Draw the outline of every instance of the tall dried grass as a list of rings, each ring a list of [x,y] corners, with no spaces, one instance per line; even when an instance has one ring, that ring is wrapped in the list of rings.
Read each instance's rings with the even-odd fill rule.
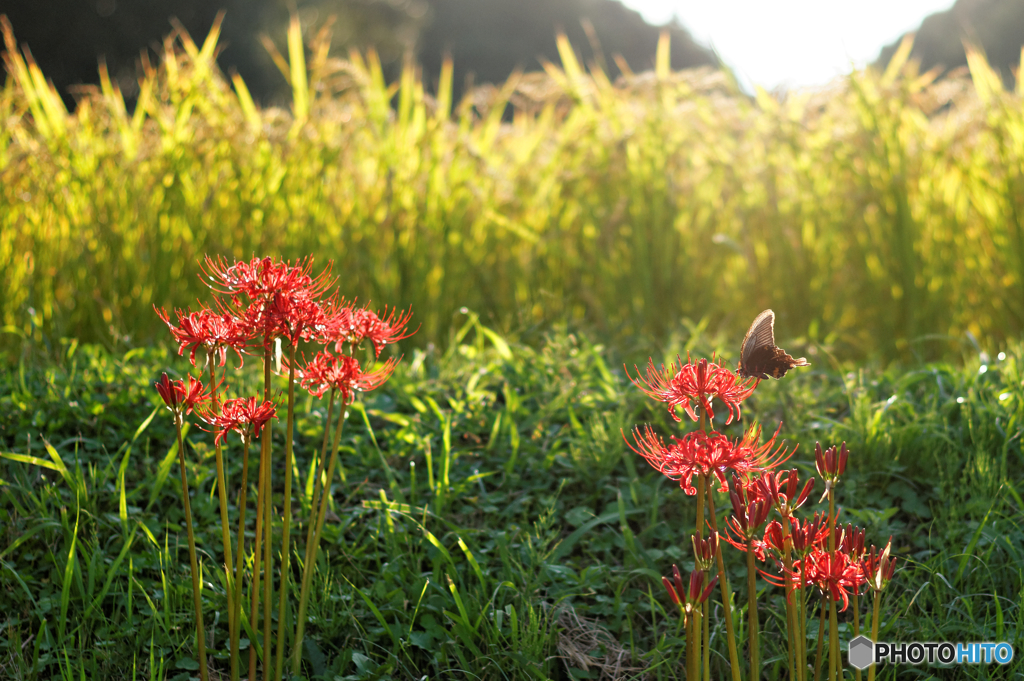
[[[227,80],[215,69],[216,25],[201,47],[181,32],[168,36],[163,63],[146,66],[133,111],[107,76],[69,112],[5,23],[7,79],[0,100],[0,322],[18,335],[63,334],[94,340],[152,338],[158,326],[151,304],[188,306],[200,292],[197,262],[202,255],[307,254],[331,259],[352,295],[412,306],[423,325],[418,340],[444,340],[459,308],[473,308],[508,330],[570,318],[618,334],[666,335],[688,316],[740,334],[757,310],[773,306],[789,335],[842,345],[845,353],[894,357],[945,355],[967,331],[994,347],[1024,329],[1024,103],[1021,85],[1008,93],[978,51],[969,48],[970,74],[919,74],[903,47],[884,74],[865,69],[814,91],[746,96],[721,72],[668,70],[666,43],[659,46],[656,71],[629,75],[614,83],[597,67],[584,68],[562,38],[562,65],[512,77],[500,88],[480,87],[452,108],[450,63],[430,96],[418,68],[409,62],[397,83],[387,84],[375,53],[330,57],[324,33],[304,43],[295,23],[287,56],[275,55],[294,92],[291,111],[256,106],[239,77]]]

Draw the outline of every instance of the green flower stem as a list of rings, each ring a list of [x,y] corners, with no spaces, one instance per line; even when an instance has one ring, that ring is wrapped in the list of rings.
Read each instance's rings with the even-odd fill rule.
[[[696,657],[694,679],[699,679],[699,662],[701,658],[700,650],[706,650],[709,646],[709,641],[701,635],[703,631],[702,624],[704,618],[707,601],[694,608],[693,614],[694,620],[695,641],[700,647],[695,654]],[[706,487],[706,477],[703,473],[698,475],[697,496],[697,507],[696,530],[695,534],[697,541],[702,541],[702,531],[704,524],[704,518]]]
[[[254,634],[258,636],[260,631],[260,594],[261,544],[266,547],[265,556],[269,557],[272,538],[272,528],[268,528],[264,534],[264,522],[270,520],[270,514],[264,511],[270,505],[267,499],[270,495],[270,458],[272,434],[272,422],[268,421],[264,426],[261,435],[261,452],[259,464],[258,486],[256,506],[256,518],[250,620]],[[263,657],[264,679],[269,669],[271,651],[269,647],[270,610],[268,605],[263,604],[266,615],[264,624]],[[264,348],[264,400],[269,400],[271,391],[271,351],[269,342],[265,339]],[[254,641],[250,645],[249,668],[249,681],[256,681],[256,655]],[[263,582],[270,582],[269,559],[264,567],[266,577]],[[266,599],[271,598],[267,592]]]
[[[798,634],[800,624],[794,605],[794,588],[787,578],[785,585],[786,598],[788,660],[791,679],[799,679],[801,660],[799,655],[800,645]],[[790,523],[788,517],[783,517],[781,522],[783,533],[783,557],[784,575],[792,574],[792,541],[790,537]]]
[[[800,679],[800,666],[801,664],[799,652],[800,647],[799,642],[799,637],[797,632],[799,625],[797,615],[793,607],[792,603],[787,600],[786,606],[787,628],[788,659],[791,679]],[[792,588],[787,584],[786,589],[790,597],[793,593]]]
[[[834,598],[830,598],[829,619],[829,681],[836,681],[839,665],[839,654],[838,627],[836,607]],[[836,539],[835,528],[836,524],[835,501],[835,488],[834,484],[828,488],[829,506],[829,514],[830,518],[829,525],[830,532],[829,537],[829,549],[832,555],[832,560],[836,560]]]
[[[243,454],[241,480],[238,505],[238,528],[236,540],[236,563],[234,572],[236,579],[233,586],[234,592],[234,607],[232,615],[235,626],[231,633],[232,681],[238,681],[239,675],[239,651],[241,623],[242,591],[242,578],[244,563],[244,539],[247,493],[247,482],[249,462],[250,433],[243,438]]]
[[[859,602],[858,591],[854,589],[852,596],[853,618],[853,638],[860,636],[859,607]],[[861,681],[862,678],[860,669],[855,669],[855,681]]]
[[[741,681],[741,672],[735,634],[732,620],[730,591],[721,550],[721,542],[719,542],[715,554],[720,586],[722,595],[724,619],[725,619],[732,677],[734,681]],[[712,531],[717,532],[717,523],[713,495],[709,489],[707,495],[708,515]]]
[[[760,678],[759,663],[759,622],[756,597],[756,573],[755,558],[752,539],[747,539],[747,548],[748,616],[748,626],[749,634],[748,641],[750,665],[749,679],[753,681]]]
[[[198,661],[200,666],[200,676],[203,681],[208,681],[209,677],[207,667],[204,626],[202,610],[201,593],[201,586],[194,535],[187,480],[183,441],[181,430],[181,416],[176,414],[175,419],[177,436],[182,495],[185,514],[193,591],[196,620]]]
[[[871,640],[877,641],[879,625],[881,595],[881,591],[874,591],[872,616],[871,625]],[[874,681],[875,677],[876,666],[871,664],[868,674],[868,681]]]
[[[296,624],[292,662],[292,675],[298,675],[301,664],[301,650],[304,634],[306,609],[307,611],[309,586],[311,581],[312,565],[315,561],[314,537],[319,504],[319,499],[322,492],[324,467],[327,460],[327,447],[330,430],[329,426],[336,393],[336,389],[332,387],[329,398],[320,458],[315,475],[313,494],[310,501],[310,516],[307,528],[307,535],[300,590],[300,601]],[[344,405],[342,405],[342,415],[344,412]]]
[[[217,485],[220,511],[225,574],[227,583],[226,596],[228,615],[229,639],[234,640],[237,627],[234,604],[234,576],[227,502],[227,492],[221,444],[218,440],[215,446],[215,455],[217,478]],[[219,411],[219,398],[216,379],[214,357],[208,354],[207,361],[209,368],[212,403],[213,412]],[[233,647],[230,652],[232,675],[232,681],[238,681],[238,658],[237,651]],[[214,435],[219,437],[220,431],[219,427]]]
[[[709,605],[706,599],[700,606],[700,617],[697,621],[697,631],[702,634],[702,665],[704,681],[710,681],[710,656]],[[697,503],[698,507],[697,530],[697,536],[698,540],[702,539],[704,523],[704,497],[710,495],[707,485],[708,479],[703,473],[698,476],[699,483]],[[700,430],[707,434],[708,426],[707,410],[700,406]]]
[[[258,472],[255,530],[253,565],[251,584],[250,621],[254,634],[258,636],[260,629],[259,594],[260,590],[261,550],[261,543],[263,539],[263,501],[265,494],[265,466],[268,455],[270,432],[270,421],[264,427],[261,436],[261,451]],[[257,663],[255,642],[250,642],[249,673],[248,678],[252,681],[256,680],[256,667]]]
[[[697,643],[697,637],[695,634],[695,616],[688,614],[684,616],[686,632],[686,675],[687,681],[695,681],[698,679],[697,661],[698,656],[695,647]],[[694,614],[700,611],[695,609]]]
[[[704,681],[710,681],[710,619],[709,612],[710,608],[707,598],[701,605],[703,614],[702,621],[703,632],[702,667]],[[706,571],[705,575],[706,583],[710,581],[710,573]]]
[[[819,681],[823,657],[823,649],[825,625],[825,597],[822,596],[819,612],[819,624],[817,648],[817,652],[815,660],[814,675],[814,681]]]
[[[838,628],[836,602],[834,598],[829,598],[829,646],[830,650],[829,661],[829,677],[830,681],[836,681],[838,671],[839,653]]]
[[[264,681],[270,678],[273,666],[272,629],[273,580],[272,575],[273,553],[272,549],[273,537],[272,468],[271,464],[272,446],[270,423],[266,424],[266,449],[264,509],[264,538],[263,621],[263,650],[264,654],[263,675]],[[265,382],[265,399],[269,400],[271,391],[271,344],[267,338],[264,364]]]
[[[278,681],[282,678],[284,658],[285,633],[287,628],[287,601],[289,593],[290,563],[291,550],[290,545],[290,536],[292,489],[292,469],[294,413],[295,358],[296,349],[294,341],[290,346],[286,434],[284,495],[282,517],[282,538],[280,584],[277,639],[276,649],[274,679]]]
[[[806,573],[802,571],[801,585],[796,602],[796,609],[795,614],[798,624],[795,634],[797,659],[799,663],[797,667],[799,681],[805,681],[807,674],[807,653],[806,649],[807,637],[807,625],[809,605],[807,596],[808,586]]]

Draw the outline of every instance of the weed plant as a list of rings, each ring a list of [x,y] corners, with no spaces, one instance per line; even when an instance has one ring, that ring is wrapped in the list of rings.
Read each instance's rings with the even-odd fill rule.
[[[309,607],[301,673],[307,678],[628,678],[679,679],[685,676],[682,623],[660,583],[672,564],[692,570],[692,548],[682,539],[694,531],[695,501],[628,449],[621,433],[646,422],[665,435],[678,430],[665,411],[631,386],[612,353],[579,335],[553,331],[535,348],[501,337],[468,312],[444,350],[409,351],[391,379],[350,415],[341,446],[344,477],[335,478]],[[20,360],[0,374],[0,561],[0,676],[13,679],[86,678],[179,679],[196,675],[193,610],[180,492],[175,485],[176,439],[168,419],[160,418],[152,381],[181,362],[157,347],[115,356],[97,346],[65,342],[49,350],[26,342]],[[1024,470],[1019,434],[1024,410],[1024,347],[1016,345],[997,357],[968,356],[962,367],[932,363],[907,372],[868,367],[842,374],[817,365],[760,387],[743,405],[743,418],[723,431],[736,438],[753,422],[785,424],[779,438],[800,449],[788,464],[811,476],[813,443],[845,440],[852,453],[841,490],[842,515],[879,539],[891,536],[900,567],[887,591],[879,638],[896,641],[1011,641],[1019,653],[1024,621],[1024,521],[1019,486]],[[228,670],[226,593],[219,566],[220,538],[213,434],[191,428],[184,436],[204,591],[203,611],[212,672]],[[762,678],[785,678],[786,656],[784,593],[758,579]],[[295,408],[295,480],[320,448],[327,402],[308,396]],[[1020,678],[1020,662],[1008,667],[965,666],[916,670],[943,679]],[[717,589],[711,597],[711,678],[730,677]],[[723,553],[730,584],[744,584],[745,563],[737,551]],[[746,589],[736,590],[734,621],[744,640]],[[881,668],[879,678],[902,678],[912,667]],[[843,642],[852,635],[849,611],[837,621]],[[238,479],[241,460],[227,455],[228,477]],[[274,450],[283,451],[283,428],[276,428]],[[260,386],[259,368],[251,366],[251,386]]]
[[[461,102],[452,102],[450,62],[439,74],[423,74],[410,62],[397,82],[386,83],[375,53],[330,56],[326,34],[306,35],[294,23],[285,55],[273,53],[294,94],[288,107],[259,107],[239,77],[225,78],[216,68],[217,24],[200,46],[180,31],[168,36],[160,63],[145,63],[135,96],[128,102],[104,69],[71,114],[5,24],[7,78],[0,97],[0,321],[5,345],[71,336],[114,346],[127,336],[146,343],[162,332],[150,306],[186,307],[202,295],[195,264],[206,254],[234,259],[270,252],[291,260],[315,252],[352,276],[350,292],[363,300],[404,301],[423,324],[416,343],[442,343],[462,306],[477,310],[488,325],[502,332],[555,322],[585,323],[603,335],[664,341],[682,318],[736,335],[757,310],[770,306],[804,339],[832,347],[842,356],[930,360],[957,356],[955,341],[969,333],[999,346],[1024,332],[1024,85],[1009,93],[978,51],[969,48],[970,76],[917,72],[905,43],[884,72],[857,71],[819,90],[747,96],[720,71],[671,72],[666,42],[658,48],[654,72],[632,72],[613,84],[599,67],[584,67],[564,38],[559,41],[562,64],[474,90]]]

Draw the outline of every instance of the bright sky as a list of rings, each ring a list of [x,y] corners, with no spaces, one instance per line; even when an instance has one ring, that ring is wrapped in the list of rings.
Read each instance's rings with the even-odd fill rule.
[[[917,28],[926,15],[951,8],[954,0],[861,0],[857,2],[832,0],[620,0],[623,4],[640,12],[649,23],[663,26],[675,15],[699,43],[713,47],[746,85],[757,84],[770,90],[780,85],[791,87],[824,84],[836,76],[848,73],[854,65],[861,67],[874,60],[883,46],[896,40],[905,32]]]

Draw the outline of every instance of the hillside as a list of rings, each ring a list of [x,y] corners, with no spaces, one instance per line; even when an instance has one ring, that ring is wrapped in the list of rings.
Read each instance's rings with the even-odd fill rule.
[[[998,69],[1008,86],[1012,86],[1014,72],[1020,64],[1022,46],[1024,42],[1024,0],[958,0],[951,9],[925,17],[917,32],[911,58],[919,61],[923,72],[939,65],[946,71],[966,65],[963,43],[967,41],[983,48],[991,66]],[[885,67],[902,38],[883,48],[876,62],[876,66]]]
[[[327,22],[334,20],[332,51],[342,55],[350,48],[377,48],[389,78],[398,75],[404,55],[410,52],[423,67],[426,83],[435,83],[444,53],[451,53],[455,60],[455,95],[457,99],[471,71],[474,83],[503,82],[514,69],[540,70],[542,59],[558,62],[555,33],[562,28],[576,47],[591,46],[581,57],[593,59],[595,43],[584,33],[583,22],[590,22],[612,74],[618,73],[612,58],[619,53],[634,70],[650,69],[660,28],[646,24],[640,15],[614,0],[414,0],[402,4],[367,0],[299,0],[298,10],[309,39]],[[18,2],[0,11],[7,13],[21,44],[26,45],[71,108],[79,85],[98,82],[98,61],[104,59],[113,78],[129,100],[137,94],[140,58],[144,52],[151,62],[157,62],[164,39],[177,21],[195,38],[207,35],[218,11],[226,11],[217,63],[224,73],[238,71],[259,103],[277,103],[288,97],[286,83],[272,63],[258,36],[266,34],[282,45],[289,15],[288,3],[278,0],[219,0],[213,4],[196,0],[156,0],[144,3],[118,3],[114,0],[84,3],[73,0],[55,0],[45,3]],[[713,51],[696,44],[684,28],[670,24],[673,68],[680,69],[718,63]]]

